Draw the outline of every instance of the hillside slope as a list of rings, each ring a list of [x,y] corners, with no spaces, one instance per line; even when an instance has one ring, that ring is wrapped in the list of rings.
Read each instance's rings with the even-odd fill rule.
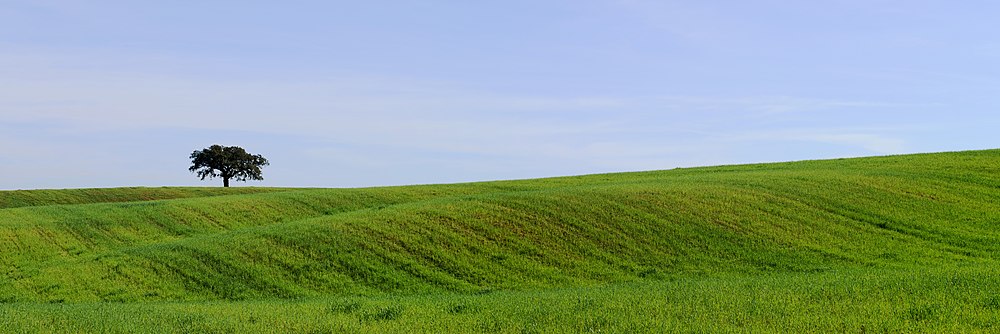
[[[850,270],[856,268],[912,268],[995,264],[1000,245],[1000,150],[716,167],[482,183],[353,189],[283,189],[262,193],[130,202],[32,206],[0,209],[0,269],[0,300],[9,302],[231,300],[411,292],[518,290],[690,276]]]

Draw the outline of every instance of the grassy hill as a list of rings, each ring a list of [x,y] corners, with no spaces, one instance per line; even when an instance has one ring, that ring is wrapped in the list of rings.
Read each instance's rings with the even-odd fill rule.
[[[977,330],[995,329],[1000,300],[996,293],[1000,244],[1000,150],[714,167],[482,183],[350,189],[188,188],[139,188],[0,192],[0,316],[8,315],[10,331],[48,322],[49,328],[106,331],[159,325],[198,330],[393,330],[423,324],[428,330],[521,331],[642,330],[753,328],[784,331],[778,310],[802,323],[818,312],[841,311],[803,328],[901,330],[927,328]],[[106,320],[120,313],[135,315],[151,308],[177,317]],[[893,314],[877,323],[854,312],[861,310]],[[716,319],[687,319],[687,307],[699,308]],[[825,300],[814,295],[845,299],[824,309],[810,309]],[[275,311],[290,309],[313,315],[305,319]],[[550,299],[540,310],[527,305],[537,298]],[[892,294],[905,292],[914,299],[895,300]],[[646,312],[660,317],[634,318],[636,312]],[[449,321],[421,323],[429,316]],[[210,315],[229,314],[229,323]],[[651,302],[641,296],[659,296]]]

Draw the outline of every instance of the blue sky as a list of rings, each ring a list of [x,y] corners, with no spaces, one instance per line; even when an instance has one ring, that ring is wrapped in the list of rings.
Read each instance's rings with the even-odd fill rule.
[[[218,185],[219,180],[201,181],[187,171],[190,152],[213,144],[238,145],[272,160],[258,186],[342,187],[493,180],[727,164],[995,148],[1000,146],[998,102],[1000,91],[999,3],[988,1],[661,1],[587,0],[565,1],[33,1],[5,0],[0,1],[0,189]]]

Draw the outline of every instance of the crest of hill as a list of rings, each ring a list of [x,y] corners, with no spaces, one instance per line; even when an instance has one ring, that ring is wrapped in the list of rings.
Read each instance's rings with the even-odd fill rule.
[[[912,268],[996,264],[1000,249],[1000,163],[1000,150],[699,168],[498,182],[353,189],[312,189],[223,196],[77,205],[50,205],[0,209],[0,267],[12,269],[0,274],[0,301],[139,301],[232,300],[410,292],[518,290],[690,276],[851,270],[865,268]]]
[[[104,203],[149,201],[156,200],[216,196],[226,195],[263,193],[290,190],[281,188],[237,187],[230,188],[186,187],[160,187],[156,188],[140,187],[128,187],[126,188],[105,188],[42,190],[22,190],[0,191],[0,209],[33,206]]]

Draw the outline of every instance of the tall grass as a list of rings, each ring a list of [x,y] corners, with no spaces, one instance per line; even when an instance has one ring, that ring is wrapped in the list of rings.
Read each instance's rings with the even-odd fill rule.
[[[724,275],[550,289],[501,291],[473,294],[439,293],[427,294],[352,296],[329,296],[304,299],[146,303],[0,304],[0,332],[189,333],[193,332],[384,333],[485,333],[636,333],[647,332],[750,333],[772,332],[819,333],[839,332],[868,333],[934,332],[949,333],[990,333],[1000,330],[1000,277],[997,268],[946,267],[922,271],[900,270],[856,270],[815,273],[777,273],[757,275]]]

